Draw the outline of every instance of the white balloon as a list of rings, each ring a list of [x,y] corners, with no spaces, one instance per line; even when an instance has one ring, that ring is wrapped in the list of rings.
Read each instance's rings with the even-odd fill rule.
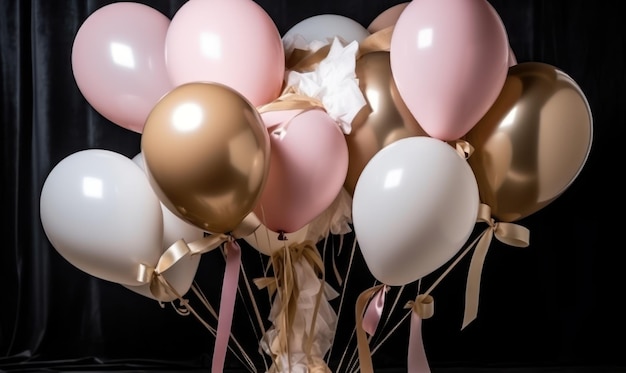
[[[163,218],[163,251],[167,250],[172,244],[181,239],[188,243],[204,238],[204,231],[189,223],[181,219],[169,210],[165,205],[161,203]],[[179,295],[183,296],[188,292],[196,275],[201,257],[200,255],[188,255],[178,261],[163,274],[164,279],[168,282]],[[137,286],[123,285],[127,288],[139,294],[156,300],[150,290],[149,284]],[[136,164],[145,172],[145,165],[142,153],[141,152],[131,159]],[[163,301],[171,301],[176,298],[173,296],[169,299],[160,299]]]
[[[355,235],[366,263],[372,275],[382,283],[393,286],[399,286],[411,283],[429,274],[449,261],[462,247],[469,237],[476,223],[479,205],[478,186],[470,166],[450,145],[440,140],[426,136],[401,139],[382,149],[370,160],[363,170],[356,184],[353,196],[353,220]]]
[[[77,152],[63,159],[54,167],[45,180],[40,197],[40,216],[44,231],[52,245],[66,260],[79,269],[95,277],[122,284],[135,285],[141,284],[137,279],[138,264],[156,265],[162,251],[163,221],[160,203],[143,172],[128,158],[115,152],[98,149],[90,149]]]
[[[369,31],[363,26],[355,20],[344,16],[333,14],[322,14],[307,18],[296,24],[285,33],[282,39],[285,41],[289,40],[297,35],[301,36],[306,42],[310,43],[316,41],[327,42],[337,36],[347,43],[354,41],[360,42],[370,35]]]

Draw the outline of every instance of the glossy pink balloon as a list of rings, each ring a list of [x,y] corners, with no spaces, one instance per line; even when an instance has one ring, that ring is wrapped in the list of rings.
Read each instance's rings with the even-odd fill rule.
[[[188,0],[173,16],[166,38],[166,64],[172,82],[176,85],[193,82],[204,81],[221,83],[235,89],[255,106],[269,103],[279,96],[282,87],[285,64],[284,50],[280,34],[274,22],[261,6],[251,0]]]
[[[83,22],[76,35],[73,43],[71,60],[74,77],[80,91],[91,106],[103,116],[115,124],[138,133],[142,133],[145,120],[157,101],[172,88],[165,65],[165,38],[170,22],[169,18],[158,11],[146,5],[130,2],[118,2],[101,7],[93,13]]]
[[[509,65],[509,46],[507,33],[501,19],[493,7],[485,0],[421,0],[411,2],[406,6],[395,25],[390,47],[390,57],[392,72],[401,96],[416,119],[427,133],[432,137],[447,141],[459,139],[475,125],[493,104],[504,84]]]
[[[324,110],[308,110],[296,116],[289,115],[290,121],[270,129],[271,155],[269,175],[260,200],[254,211],[256,215],[270,231],[290,233],[298,231],[317,217],[331,205],[343,187],[348,167],[348,150],[344,135],[337,124]]]

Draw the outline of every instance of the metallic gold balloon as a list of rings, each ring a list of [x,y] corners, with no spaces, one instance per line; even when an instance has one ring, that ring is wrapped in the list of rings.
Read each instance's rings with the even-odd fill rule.
[[[150,183],[164,205],[182,219],[206,231],[213,233],[229,233],[237,227],[254,208],[264,187],[269,170],[270,148],[269,136],[260,115],[254,106],[236,91],[224,85],[211,83],[194,82],[178,86],[163,97],[155,106],[147,118],[141,140],[141,146]]]
[[[401,98],[391,74],[389,51],[376,51],[364,55],[357,60],[355,72],[361,89],[368,103],[359,113],[352,124],[352,131],[346,137],[349,153],[349,165],[344,187],[352,195],[359,177],[364,167],[377,152],[386,146],[402,138],[413,136],[427,136],[412,115]]]
[[[467,134],[464,138],[475,148],[468,161],[477,178],[481,201],[491,207],[493,217],[505,222],[512,222],[523,218],[543,208],[563,193],[575,179],[586,162],[592,143],[592,115],[586,97],[572,78],[552,65],[536,62],[525,62],[510,67],[506,81],[500,95],[486,114]]]

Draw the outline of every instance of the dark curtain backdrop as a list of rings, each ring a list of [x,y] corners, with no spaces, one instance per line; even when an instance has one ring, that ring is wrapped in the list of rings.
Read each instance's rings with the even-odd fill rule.
[[[625,246],[621,236],[623,156],[618,152],[626,118],[625,72],[626,29],[621,1],[568,0],[490,0],[503,19],[518,62],[534,61],[552,64],[568,74],[579,84],[588,99],[594,119],[593,149],[581,174],[564,194],[540,211],[518,222],[530,230],[530,247],[516,248],[493,242],[484,267],[478,320],[461,332],[464,287],[468,261],[461,262],[432,294],[436,300],[436,316],[424,322],[424,343],[433,372],[522,370],[535,371],[544,366],[547,371],[626,371],[626,346],[623,298],[626,293],[622,255]],[[195,318],[178,315],[172,307],[161,308],[158,303],[115,284],[96,279],[72,266],[55,251],[43,232],[39,214],[39,193],[49,172],[63,158],[83,149],[102,148],[132,157],[140,151],[140,135],[113,124],[94,111],[80,93],[73,78],[70,61],[72,41],[80,25],[93,11],[113,1],[99,0],[1,0],[0,5],[0,119],[2,166],[0,199],[2,210],[0,257],[0,369],[11,371],[67,370],[209,369],[214,338]],[[330,0],[309,1],[259,0],[283,34],[296,23],[313,15],[331,13],[347,16],[367,26],[380,12],[402,1]],[[408,323],[403,323],[373,356],[376,369],[406,371]],[[220,255],[205,254],[195,280],[213,303],[219,294],[224,262]],[[251,327],[249,303],[239,299],[233,330],[263,370],[262,358],[256,351],[258,340]],[[359,292],[370,286],[372,280],[357,251],[346,303],[353,302]],[[331,366],[335,367],[347,344],[354,325],[352,306],[343,312]],[[250,278],[259,275],[262,257],[244,243],[244,264]],[[142,2],[172,17],[184,0]],[[347,269],[350,235],[336,264]],[[241,364],[229,354],[227,367],[241,371]],[[399,307],[415,296],[415,288],[407,289]],[[262,315],[267,315],[269,305],[260,301]],[[340,245],[336,239],[327,245]]]

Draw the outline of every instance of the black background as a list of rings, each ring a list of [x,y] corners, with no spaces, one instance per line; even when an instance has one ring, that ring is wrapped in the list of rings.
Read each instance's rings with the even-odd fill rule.
[[[588,371],[624,371],[626,346],[623,298],[626,288],[623,272],[621,227],[623,220],[621,145],[626,109],[624,52],[626,31],[620,1],[490,0],[505,24],[517,62],[535,61],[551,64],[571,76],[586,94],[594,120],[593,148],[582,172],[566,192],[542,210],[518,222],[530,230],[530,246],[522,249],[506,246],[494,240],[483,270],[479,318],[461,332],[465,278],[468,262],[463,260],[433,292],[436,303],[435,317],[424,321],[424,344],[433,371],[470,371],[470,367],[486,370],[537,371],[537,366],[572,371],[588,366]],[[49,171],[66,156],[83,149],[102,148],[132,157],[139,152],[140,135],[110,123],[91,108],[77,89],[70,64],[71,46],[77,30],[90,13],[112,1],[1,0],[0,5],[0,122],[2,151],[0,277],[0,367],[9,370],[58,370],[209,369],[214,337],[192,317],[179,316],[169,305],[163,309],[154,301],[81,272],[59,256],[44,235],[39,217],[39,193]],[[339,14],[352,18],[366,27],[379,13],[401,1],[329,0],[314,1],[258,0],[283,34],[299,21],[316,14]],[[347,343],[354,327],[352,304],[358,293],[373,284],[357,250],[349,283],[330,366],[335,369],[345,348],[351,354],[355,345]],[[405,321],[373,356],[376,370],[391,369],[406,370],[408,326]],[[195,280],[216,306],[223,272],[223,258],[212,253],[203,258]],[[245,343],[248,353],[263,367],[249,315],[249,303],[239,300],[232,333]],[[261,255],[243,243],[245,268],[250,279],[261,274]],[[172,17],[184,1],[141,1]],[[392,325],[403,315],[402,304],[416,295],[415,284],[406,287],[388,325]],[[352,238],[349,234],[337,261],[338,268],[347,270]],[[254,289],[263,316],[270,310],[265,294]],[[229,354],[226,367],[238,370],[242,366]],[[437,273],[424,279],[423,287],[433,281]],[[336,239],[326,247],[341,245]]]

